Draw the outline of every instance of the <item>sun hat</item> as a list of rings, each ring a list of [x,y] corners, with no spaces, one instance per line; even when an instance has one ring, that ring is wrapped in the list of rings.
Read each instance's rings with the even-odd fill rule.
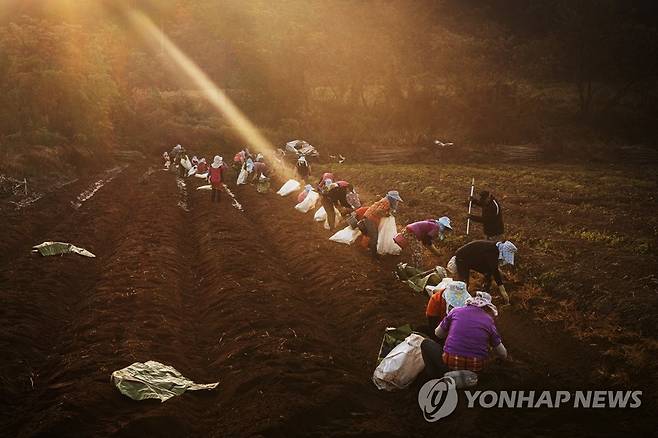
[[[463,281],[451,281],[448,285],[443,293],[443,298],[449,306],[454,307],[465,307],[467,299],[472,298],[470,294],[468,293],[466,285]]]
[[[496,306],[492,302],[491,295],[486,292],[477,291],[475,297],[467,298],[465,302],[466,305],[473,306],[481,308],[486,307],[490,308],[493,312],[494,316],[498,316],[498,312]]]
[[[398,191],[394,190],[390,190],[392,191],[387,192],[386,197],[390,199],[388,200],[394,200],[400,202],[404,202],[400,196]]]
[[[442,216],[444,217],[441,217],[434,222],[436,222],[440,225],[441,225],[445,228],[452,230],[450,219],[446,216]]]

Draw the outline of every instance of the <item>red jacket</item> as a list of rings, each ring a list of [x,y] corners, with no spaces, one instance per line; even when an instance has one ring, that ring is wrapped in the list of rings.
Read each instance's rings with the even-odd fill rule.
[[[208,177],[210,182],[214,185],[219,185],[222,181],[223,175],[224,169],[225,171],[224,165],[221,165],[221,166],[217,168],[213,168],[211,165],[209,168],[209,173]]]

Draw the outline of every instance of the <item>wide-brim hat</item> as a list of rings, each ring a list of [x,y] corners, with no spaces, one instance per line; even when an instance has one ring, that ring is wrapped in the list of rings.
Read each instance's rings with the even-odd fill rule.
[[[466,300],[473,297],[468,293],[465,282],[461,281],[451,281],[448,285],[443,293],[443,298],[450,306],[455,307],[464,307],[466,304]]]
[[[393,199],[399,202],[404,202],[400,196],[399,192],[395,190],[390,190],[392,191],[387,192],[386,197]]]
[[[450,230],[452,230],[451,223],[450,219],[446,216],[442,217],[436,220],[437,223]]]
[[[487,307],[491,309],[495,317],[498,313],[496,306],[492,302],[491,295],[486,292],[478,291],[475,297],[468,298],[465,303],[467,305],[473,306],[481,308]]]

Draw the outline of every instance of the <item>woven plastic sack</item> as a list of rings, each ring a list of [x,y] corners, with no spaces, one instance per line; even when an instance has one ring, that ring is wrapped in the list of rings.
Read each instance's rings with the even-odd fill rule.
[[[324,207],[320,207],[316,212],[314,215],[314,220],[318,222],[322,222],[325,221],[327,216]]]
[[[237,183],[238,185],[242,185],[246,184],[248,173],[244,167],[243,167],[240,172],[237,179]]]
[[[319,194],[311,190],[305,197],[302,201],[295,205],[295,209],[303,213],[307,213],[309,211],[314,208],[319,198]]]
[[[341,221],[342,220],[342,216],[340,212],[334,206],[335,216],[335,221],[333,222],[337,223]],[[328,220],[328,218],[325,218],[324,227],[325,229],[329,230],[330,228]]]
[[[350,245],[354,243],[362,233],[359,229],[354,229],[349,226],[337,232],[328,239],[330,240],[339,243]]]
[[[424,368],[424,363],[421,352],[420,345],[425,338],[417,334],[410,334],[403,342],[398,345],[382,360],[373,373],[372,379],[375,385],[380,389],[389,391],[406,388],[412,383]]]
[[[289,179],[279,190],[277,194],[281,196],[286,196],[296,191],[300,188],[300,183],[297,181],[293,179]]]
[[[401,248],[395,243],[394,238],[397,234],[396,222],[394,216],[388,216],[380,220],[377,247],[378,254],[383,255],[399,255],[401,252]]]

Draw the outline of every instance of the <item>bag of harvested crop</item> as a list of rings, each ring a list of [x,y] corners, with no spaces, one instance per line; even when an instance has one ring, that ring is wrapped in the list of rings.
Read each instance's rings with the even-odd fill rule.
[[[299,182],[293,179],[290,179],[281,187],[277,193],[278,194],[283,197],[288,195],[298,190],[300,186]]]
[[[377,247],[378,254],[383,255],[399,255],[401,252],[401,248],[395,243],[394,238],[397,234],[396,222],[394,216],[388,216],[380,220]]]
[[[341,221],[342,220],[342,216],[340,212],[334,206],[335,216],[335,220],[334,222],[335,224]],[[325,229],[329,230],[330,228],[328,220],[328,218],[325,218],[324,227]]]
[[[332,241],[349,245],[353,244],[360,235],[362,234],[360,230],[352,228],[349,226],[337,232],[328,239]]]
[[[324,208],[325,207],[320,207],[316,212],[314,215],[314,220],[318,222],[322,222],[326,220],[326,212]]]
[[[304,200],[295,205],[295,209],[303,213],[307,213],[309,211],[314,208],[319,198],[319,193],[311,191],[305,196]]]
[[[380,363],[374,371],[372,379],[374,383],[379,389],[383,389],[389,391],[406,388],[412,383],[424,368],[424,363],[421,352],[420,345],[425,338],[415,333],[410,335],[401,343],[394,348]]]
[[[244,167],[243,167],[240,172],[237,179],[237,183],[238,185],[242,185],[246,184],[248,173]]]

